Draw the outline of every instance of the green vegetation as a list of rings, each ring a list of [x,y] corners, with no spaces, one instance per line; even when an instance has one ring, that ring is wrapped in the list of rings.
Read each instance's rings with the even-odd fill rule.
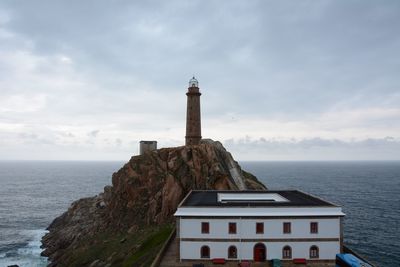
[[[243,170],[242,169],[242,173],[245,179],[246,186],[250,187],[251,188],[255,188],[259,187],[267,189],[254,175],[250,173]]]
[[[122,266],[124,267],[139,266],[150,266],[155,257],[162,246],[166,241],[172,231],[171,225],[168,225],[161,228],[157,231],[151,234],[140,246],[137,251],[128,258],[124,262]]]
[[[156,226],[151,226],[131,234],[127,233],[103,232],[92,238],[86,238],[81,241],[78,247],[78,249],[70,250],[68,257],[69,261],[63,266],[84,266],[89,264],[96,260],[100,260],[104,262],[111,262],[113,267],[141,267],[150,266],[158,252],[169,236],[173,229],[173,225],[168,224],[164,225]]]

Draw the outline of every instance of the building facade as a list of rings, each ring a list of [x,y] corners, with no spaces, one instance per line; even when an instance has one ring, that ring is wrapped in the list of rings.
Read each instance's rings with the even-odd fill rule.
[[[340,207],[315,197],[299,191],[191,191],[179,206],[175,215],[177,219],[177,235],[179,247],[179,260],[201,260],[224,259],[228,261],[262,261],[274,259],[290,262],[294,259],[304,259],[308,262],[334,264],[336,254],[341,252],[343,239],[342,232],[342,218],[344,214]]]
[[[186,124],[186,128],[185,145],[195,145],[199,144],[202,137],[201,134],[201,119],[200,102],[200,98],[201,94],[198,85],[198,81],[193,77],[189,82],[188,92],[186,93],[187,97],[187,111]]]

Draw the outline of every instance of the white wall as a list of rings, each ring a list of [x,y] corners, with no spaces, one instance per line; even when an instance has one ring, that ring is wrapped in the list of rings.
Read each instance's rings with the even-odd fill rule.
[[[276,238],[340,238],[340,218],[320,219],[241,219],[190,219],[180,218],[180,237],[183,238],[239,238],[255,239]],[[228,229],[228,222],[237,222],[237,234],[229,234]],[[201,222],[209,222],[210,234],[201,234]],[[256,234],[256,222],[264,222],[264,234]],[[283,234],[283,222],[291,222],[291,234]],[[318,234],[310,234],[310,222],[318,222]]]
[[[298,239],[307,238],[340,238],[340,218],[314,219],[242,219],[237,218],[229,219],[190,219],[180,218],[180,238],[201,239],[206,241],[181,241],[180,247],[181,259],[200,259],[200,247],[207,244],[210,248],[210,258],[227,258],[228,247],[232,245],[236,246],[238,250],[238,259],[253,260],[253,249],[257,239],[290,239],[294,238]],[[267,259],[282,258],[282,248],[287,245],[291,246],[292,250],[292,258],[309,258],[309,248],[313,245],[319,246],[319,259],[335,259],[335,255],[340,252],[340,241],[327,241],[303,242],[305,241],[287,242],[282,242],[261,242],[266,245],[267,251]],[[237,234],[229,234],[228,228],[229,222],[237,222]],[[210,234],[201,234],[201,222],[209,222],[209,226]],[[256,234],[256,222],[264,222],[264,234]],[[283,222],[291,222],[291,234],[283,234]],[[310,234],[310,222],[318,222],[318,234]],[[243,242],[219,242],[215,242],[207,239],[238,239]],[[249,242],[245,240],[254,239]]]
[[[180,253],[181,259],[201,259],[200,254],[200,250],[202,246],[206,245],[210,247],[210,259],[217,258],[228,258],[228,250],[229,246],[234,245],[237,247],[238,259],[247,260],[253,260],[253,249],[257,242],[209,242],[187,241],[182,241],[180,245]],[[292,250],[292,258],[304,258],[309,259],[309,249],[313,244],[319,247],[319,259],[327,259],[334,260],[337,253],[340,253],[340,247],[339,242],[261,242],[265,244],[267,251],[267,260],[276,258],[281,259],[282,257],[282,248],[287,245],[291,246]]]

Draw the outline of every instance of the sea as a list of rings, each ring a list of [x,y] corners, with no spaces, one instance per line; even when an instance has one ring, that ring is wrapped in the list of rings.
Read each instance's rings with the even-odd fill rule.
[[[254,174],[270,189],[298,189],[318,196],[342,206],[345,213],[344,230],[345,244],[377,265],[387,267],[400,265],[400,161],[292,162],[240,162],[242,168]],[[47,259],[40,256],[41,237],[46,233],[46,229],[53,219],[63,213],[73,201],[83,197],[95,195],[102,191],[103,187],[111,183],[111,175],[121,167],[124,162],[58,161],[0,161],[0,267],[16,264],[22,267],[41,267],[47,265]]]

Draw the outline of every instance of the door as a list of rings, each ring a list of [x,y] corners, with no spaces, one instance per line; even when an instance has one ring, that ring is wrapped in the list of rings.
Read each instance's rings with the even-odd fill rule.
[[[259,243],[254,246],[254,261],[258,262],[265,261],[266,259],[266,248],[264,244],[260,243]]]

